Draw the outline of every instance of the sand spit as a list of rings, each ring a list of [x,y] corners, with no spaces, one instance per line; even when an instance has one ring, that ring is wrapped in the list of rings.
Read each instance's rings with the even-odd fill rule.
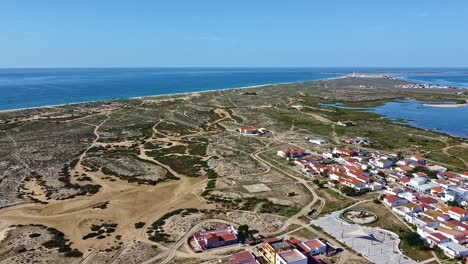
[[[458,104],[422,104],[425,106],[433,107],[450,108],[464,107],[468,106],[468,101],[467,99],[466,103]]]

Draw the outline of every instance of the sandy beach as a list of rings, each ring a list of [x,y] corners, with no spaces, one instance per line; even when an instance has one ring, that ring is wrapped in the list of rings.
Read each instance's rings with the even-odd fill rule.
[[[468,101],[467,101],[463,104],[422,104],[425,106],[434,107],[447,108],[451,108],[464,107],[468,106]]]

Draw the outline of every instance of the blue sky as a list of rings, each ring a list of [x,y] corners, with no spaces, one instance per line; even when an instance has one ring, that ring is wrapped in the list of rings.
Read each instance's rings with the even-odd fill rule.
[[[0,67],[71,67],[142,66],[201,66],[205,67],[238,66],[294,67],[371,66],[468,67],[468,0],[439,1],[434,0],[350,1],[321,1],[299,0],[294,1],[258,0],[166,0],[141,1],[93,0],[66,1],[60,0],[0,0]]]

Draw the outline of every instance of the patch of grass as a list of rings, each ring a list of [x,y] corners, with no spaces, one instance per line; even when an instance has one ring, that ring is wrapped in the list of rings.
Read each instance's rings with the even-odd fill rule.
[[[449,149],[448,148],[448,153],[453,156],[459,158],[460,158],[468,162],[468,150],[467,148],[459,147],[453,147]]]
[[[463,162],[458,159],[449,156],[442,152],[436,151],[438,152],[432,152],[425,154],[424,153],[424,157],[428,159],[437,163],[441,163],[449,165],[449,169],[453,170],[454,171],[463,171],[465,167]],[[467,149],[466,152],[468,152]]]
[[[325,205],[320,213],[320,215],[326,214],[343,209],[350,206],[354,203],[354,201],[329,189],[323,188],[324,189],[320,189],[316,190],[319,196],[325,199]]]
[[[378,219],[377,221],[368,225],[374,227],[379,227],[393,232],[397,234],[401,235],[409,231],[408,227],[402,222],[404,220],[398,218],[393,214],[384,206],[381,204],[377,204],[372,201],[368,201],[370,202],[365,202],[355,206],[351,209],[356,209],[365,210],[369,211],[377,215]]]
[[[326,125],[312,117],[307,115],[303,113],[298,112],[295,110],[286,111],[282,111],[276,110],[278,111],[273,111],[269,113],[270,117],[281,125],[285,129],[290,127],[293,125],[298,128],[304,129],[316,134],[326,136],[330,136],[332,133],[332,129],[330,125]]]

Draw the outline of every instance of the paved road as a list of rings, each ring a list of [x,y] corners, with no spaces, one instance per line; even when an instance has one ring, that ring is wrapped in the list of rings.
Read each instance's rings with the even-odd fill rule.
[[[343,210],[339,210],[311,222],[313,224],[318,226],[331,235],[365,257],[370,261],[377,264],[391,264],[395,263],[410,264],[418,263],[400,252],[398,247],[400,240],[398,236],[390,231],[379,228],[373,228],[354,224],[350,224],[340,219],[340,215]],[[368,237],[356,236],[349,233],[361,229],[368,234],[373,236],[375,238]]]

